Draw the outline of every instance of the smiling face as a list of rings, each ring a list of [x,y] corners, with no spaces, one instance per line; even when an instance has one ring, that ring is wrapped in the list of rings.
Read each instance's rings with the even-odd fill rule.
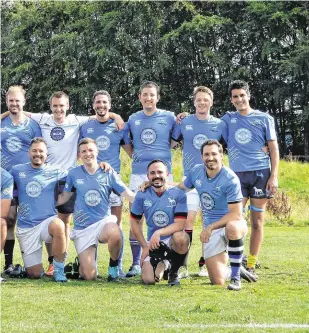
[[[81,144],[79,147],[79,155],[84,165],[89,166],[90,166],[97,163],[98,149],[96,144],[94,143],[84,143],[86,144]]]
[[[8,109],[8,110],[12,115],[16,115],[22,112],[25,104],[25,98],[23,93],[18,91],[12,91],[8,93],[6,101]]]
[[[250,99],[250,94],[244,89],[232,89],[231,92],[231,98],[230,100],[232,104],[233,104],[237,111],[242,112],[248,112],[251,108],[249,103]]]
[[[47,158],[47,148],[45,143],[43,142],[36,142],[38,143],[34,143],[30,146],[29,153],[30,159],[32,167],[37,168],[41,167],[45,162]]]
[[[54,118],[57,123],[63,123],[66,117],[66,113],[69,108],[69,99],[64,96],[60,97],[53,97],[51,100],[50,104],[51,110],[53,114]]]
[[[210,111],[210,109],[213,104],[212,98],[208,93],[201,91],[200,91],[195,95],[194,104],[194,105],[196,109],[196,114],[202,116],[208,116]]]
[[[161,162],[158,162],[154,163],[149,166],[147,176],[152,185],[155,189],[155,191],[162,191],[165,189],[168,176],[168,171],[166,165],[165,165]]]
[[[219,147],[217,145],[213,144],[211,145],[205,145],[203,149],[202,155],[202,159],[204,164],[205,165],[207,170],[212,171],[218,172],[221,168],[222,166],[223,154],[219,151]]]
[[[107,95],[99,94],[100,95],[96,95],[93,101],[93,109],[95,110],[97,118],[100,122],[100,120],[104,120],[105,118],[109,118],[109,111],[111,108],[111,103],[109,98]]]
[[[143,109],[146,113],[149,112],[149,113],[154,112],[156,111],[156,107],[160,97],[159,98],[156,87],[148,86],[150,87],[146,86],[148,87],[144,87],[139,95],[139,99],[143,107]]]

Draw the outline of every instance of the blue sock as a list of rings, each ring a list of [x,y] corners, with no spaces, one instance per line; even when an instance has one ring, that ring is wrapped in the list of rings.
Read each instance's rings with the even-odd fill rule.
[[[137,240],[132,238],[129,238],[132,255],[132,264],[135,265],[140,265],[141,251],[141,247]]]
[[[231,279],[235,279],[240,280],[240,271],[242,259],[243,251],[244,246],[243,239],[240,239],[236,240],[229,240],[228,243],[228,255],[230,260],[231,270]]]
[[[122,245],[118,261],[118,264],[119,270],[123,271],[122,270],[123,261],[124,247],[124,234],[122,230],[121,229]]]

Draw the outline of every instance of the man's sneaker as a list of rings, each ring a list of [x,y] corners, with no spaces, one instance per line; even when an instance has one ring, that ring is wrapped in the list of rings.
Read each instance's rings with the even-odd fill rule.
[[[1,284],[7,281],[7,280],[3,278],[0,276],[0,284]]]
[[[4,265],[3,274],[7,275],[11,275],[9,274],[14,270],[15,266],[13,264],[9,264],[11,265],[5,266]]]
[[[64,262],[56,262],[54,259],[53,263],[54,267],[54,272],[53,277],[56,282],[66,282],[68,281],[65,274],[64,269]]]
[[[109,266],[108,269],[108,281],[113,282],[119,282],[119,270],[118,266],[114,266],[114,267]]]
[[[256,269],[252,268],[245,269],[242,265],[240,269],[240,274],[241,278],[242,278],[249,282],[256,282],[258,278],[255,272],[255,270]]]
[[[126,276],[126,275],[120,267],[119,270],[119,277],[121,278],[125,278]]]
[[[208,277],[209,275],[207,270],[205,266],[204,265],[200,267],[199,268],[198,276],[203,277]]]
[[[23,270],[22,266],[19,264],[18,263],[10,273],[9,276],[12,278],[17,278],[22,276]]]
[[[132,265],[126,275],[126,277],[131,278],[129,277],[134,277],[134,276],[142,274],[141,273],[141,267],[138,265]]]
[[[170,286],[178,286],[180,285],[179,276],[178,278],[178,273],[171,272],[169,275],[168,284]]]
[[[52,277],[54,273],[54,266],[52,262],[51,265],[50,263],[45,273],[45,276],[50,277]]]
[[[241,281],[234,278],[232,278],[229,285],[228,284],[228,289],[230,290],[239,291],[241,288]]]
[[[178,278],[181,279],[187,278],[189,275],[188,269],[187,266],[183,266],[181,267],[180,267],[178,275]]]

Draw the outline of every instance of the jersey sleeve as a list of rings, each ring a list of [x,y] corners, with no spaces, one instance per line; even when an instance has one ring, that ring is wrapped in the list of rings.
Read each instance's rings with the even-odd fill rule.
[[[73,170],[71,170],[68,174],[66,178],[66,182],[64,188],[64,192],[75,192],[74,181],[74,177],[71,171]]]
[[[125,123],[125,124],[122,134],[122,138],[121,143],[122,145],[131,144],[132,141],[130,135],[129,127],[128,123]]]
[[[221,119],[220,125],[219,126],[220,131],[221,129],[221,134],[226,143],[228,142],[228,125],[229,115],[228,113],[224,115]]]
[[[194,168],[190,170],[185,180],[184,179],[184,184],[186,188],[191,189],[193,189],[194,188],[193,179],[192,180],[193,173],[195,169],[195,166]]]
[[[180,142],[183,138],[181,131],[181,125],[176,123],[173,129],[172,134],[172,139],[177,142]]]
[[[135,197],[134,201],[131,207],[131,213],[130,211],[131,218],[138,220],[140,220],[142,217],[144,212],[143,207],[143,200],[142,196],[143,196],[142,192],[137,192],[137,193]]]
[[[276,141],[277,139],[276,130],[275,132],[275,127],[274,118],[268,115],[268,117],[266,119],[266,140],[269,141]]]
[[[186,219],[187,217],[187,211],[188,213],[187,206],[187,198],[186,194],[182,191],[179,191],[179,197],[175,208],[174,217],[177,218],[182,218]]]
[[[114,172],[110,174],[110,177],[112,181],[112,189],[117,195],[121,195],[126,189],[127,188],[119,176]]]
[[[242,201],[243,195],[242,197],[241,187],[239,179],[235,177],[230,181],[228,181],[228,185],[226,188],[226,192],[227,200],[228,204],[238,203]]]
[[[30,118],[32,119],[39,124],[40,124],[44,117],[49,116],[50,116],[49,114],[45,113],[31,113],[31,114]]]
[[[79,122],[80,126],[88,122],[90,118],[88,117],[90,116],[76,116],[77,121]]]
[[[2,180],[1,189],[1,199],[12,199],[13,197],[13,193],[14,181],[13,177],[9,177],[4,180],[2,177],[1,182]]]

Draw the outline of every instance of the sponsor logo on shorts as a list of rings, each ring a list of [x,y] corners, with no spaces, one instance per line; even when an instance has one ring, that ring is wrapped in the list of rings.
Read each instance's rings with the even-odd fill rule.
[[[94,129],[92,128],[87,128],[87,133],[93,133],[94,131]]]
[[[54,127],[51,131],[50,133],[50,137],[55,141],[60,141],[64,138],[65,134],[65,132],[63,128],[59,127]]]
[[[253,194],[258,197],[260,196],[263,196],[264,195],[263,190],[255,187],[253,187],[255,193]]]
[[[84,183],[84,179],[76,179],[77,184],[79,185],[83,185]]]
[[[193,125],[185,125],[185,130],[191,130],[189,131],[193,130]]]
[[[26,173],[24,172],[19,172],[19,178],[26,178]]]
[[[141,134],[141,140],[143,143],[148,145],[154,143],[156,140],[156,132],[152,129],[146,128],[148,129],[144,129]]]
[[[154,224],[159,227],[164,227],[168,225],[169,223],[169,217],[166,212],[159,210],[161,211],[157,211],[153,214],[153,218],[152,219]]]
[[[20,151],[22,147],[22,142],[19,138],[15,136],[10,136],[6,141],[6,146],[8,150],[9,151],[13,153]]]
[[[33,198],[37,197],[41,194],[42,190],[42,186],[41,185],[38,181],[34,180],[35,181],[30,181],[26,186],[26,191],[27,195]]]
[[[252,138],[252,134],[251,131],[245,128],[239,128],[235,133],[235,139],[238,143],[242,144],[246,144],[250,142]]]
[[[152,201],[150,200],[146,200],[148,199],[144,200],[143,206],[144,205],[146,207],[151,207],[152,205]]]
[[[201,199],[201,203],[203,207],[207,210],[210,210],[214,208],[214,201],[212,197],[206,192],[202,193],[200,197]]]
[[[197,134],[193,139],[193,145],[196,149],[200,150],[200,149],[204,142],[206,142],[208,138],[207,137],[206,135],[202,134]]]
[[[97,137],[96,142],[99,150],[107,150],[110,146],[110,139],[106,136],[102,135],[102,136]]]
[[[101,198],[100,193],[96,190],[90,190],[88,191],[87,191],[84,197],[85,201],[88,206],[94,207],[100,204],[101,200]]]
[[[256,172],[256,176],[259,177],[264,178],[264,174],[261,172]]]

